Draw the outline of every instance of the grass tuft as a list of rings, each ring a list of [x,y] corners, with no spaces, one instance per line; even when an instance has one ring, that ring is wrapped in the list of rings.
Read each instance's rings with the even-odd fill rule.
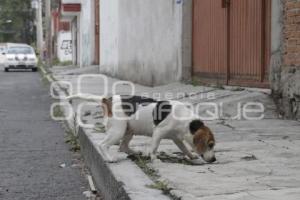
[[[150,185],[147,185],[147,187],[154,189],[160,190],[164,193],[162,194],[169,195],[170,195],[170,193],[172,189],[173,188],[170,188],[166,182],[162,181],[155,181],[155,183]]]
[[[141,154],[137,154],[133,155],[129,155],[128,158],[135,162],[144,172],[146,174],[153,180],[159,178],[158,172],[150,166],[148,164],[151,162],[150,157],[146,156],[144,156]]]
[[[59,118],[64,116],[64,112],[62,110],[60,106],[55,106],[53,109],[53,114],[55,118]]]
[[[69,144],[70,146],[70,150],[74,152],[76,152],[80,151],[80,146],[78,136],[75,135],[74,131],[70,130],[72,129],[67,129],[69,130],[66,130],[65,143]]]

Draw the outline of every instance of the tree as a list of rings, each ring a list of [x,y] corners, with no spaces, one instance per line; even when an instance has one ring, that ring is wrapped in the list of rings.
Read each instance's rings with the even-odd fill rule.
[[[31,8],[31,0],[0,0],[0,42],[19,42],[31,44],[34,40],[34,12]]]

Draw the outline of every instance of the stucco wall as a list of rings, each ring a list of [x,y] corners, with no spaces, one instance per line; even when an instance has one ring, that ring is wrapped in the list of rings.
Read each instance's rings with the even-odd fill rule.
[[[94,59],[94,36],[93,11],[94,13],[92,0],[81,0],[81,11],[79,17],[78,17],[80,21],[78,26],[79,34],[79,44],[80,48],[78,58],[79,63],[80,67],[88,66],[92,64]]]
[[[282,14],[283,10],[282,0],[272,0],[271,9],[272,9],[271,14],[271,49],[270,80],[270,84],[273,91],[273,93],[279,93],[280,87],[281,77],[282,55],[282,38],[283,18]]]
[[[120,78],[129,80],[147,85],[156,85],[169,83],[175,81],[180,80],[182,75],[182,0],[144,0],[140,1],[134,0],[101,0],[101,23],[100,28],[101,42],[100,71]]]
[[[119,44],[118,32],[119,28],[119,0],[101,0],[100,3],[100,68],[101,72],[108,74],[112,76],[116,76],[116,72],[118,68],[119,58],[118,54]]]
[[[57,34],[57,55],[60,62],[72,61],[73,56],[72,52],[73,52],[72,40],[72,36],[71,32],[66,32],[62,31]]]

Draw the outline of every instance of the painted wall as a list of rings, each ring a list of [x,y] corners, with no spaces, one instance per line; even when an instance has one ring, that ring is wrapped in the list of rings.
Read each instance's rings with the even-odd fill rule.
[[[77,19],[78,19],[78,23],[79,37],[78,39],[79,47],[78,63],[80,67],[88,66],[92,64],[94,59],[94,27],[93,14],[94,10],[93,5],[93,0],[81,0],[81,10],[80,14]]]
[[[120,78],[137,82],[147,85],[153,85],[166,84],[175,81],[180,80],[182,75],[182,19],[182,0],[145,0],[141,1],[133,0],[102,0],[100,5],[101,21],[100,33],[101,37],[100,48],[101,53],[100,60],[101,64],[100,71]]]
[[[271,54],[270,71],[270,75],[269,79],[271,87],[273,91],[279,91],[280,86],[282,59],[282,29],[283,25],[282,18],[283,6],[281,2],[281,0],[272,0],[272,5],[271,10],[272,8],[271,23]]]
[[[78,39],[78,35],[79,35],[77,31],[78,31],[77,26],[78,26],[77,17],[76,17],[72,19],[71,23],[71,27],[72,41],[73,53],[73,57],[72,59],[73,65],[77,65],[78,63],[77,64],[78,59],[77,55],[78,53],[78,49],[77,47],[79,43],[77,37]]]
[[[119,32],[119,0],[101,0],[100,3],[100,68],[101,72],[108,74],[112,76],[116,76],[118,68],[119,61],[119,57],[118,53],[119,51],[119,36],[118,38]]]
[[[57,38],[57,55],[60,62],[72,61],[73,55],[72,35],[71,33],[72,32],[64,32],[62,31],[58,33]]]

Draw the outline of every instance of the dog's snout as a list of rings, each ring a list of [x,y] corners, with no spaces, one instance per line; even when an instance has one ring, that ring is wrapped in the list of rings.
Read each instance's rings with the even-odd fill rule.
[[[209,161],[212,163],[216,161],[216,157],[214,157]]]
[[[210,158],[205,158],[205,156],[203,155],[201,155],[202,159],[204,159],[206,162],[211,163],[215,162],[217,160],[215,156],[214,156]]]

